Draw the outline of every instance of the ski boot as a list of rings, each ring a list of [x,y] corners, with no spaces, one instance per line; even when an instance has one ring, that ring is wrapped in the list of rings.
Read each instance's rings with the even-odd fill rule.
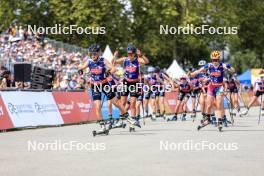
[[[247,107],[247,109],[243,111],[240,113],[240,117],[245,116],[248,114],[249,109]]]
[[[264,109],[262,109],[261,112],[261,116],[264,116]]]
[[[222,132],[223,124],[222,118],[218,118],[218,124],[217,125],[219,133],[220,132]]]
[[[194,123],[196,116],[196,111],[194,109],[191,115],[192,120]]]
[[[100,121],[99,123],[101,127],[101,130],[95,131],[95,129],[92,133],[94,137],[97,135],[104,135],[102,134],[107,135],[109,134],[109,129],[106,128],[106,122],[104,121]]]
[[[162,117],[165,121],[166,119],[166,117],[164,113],[162,114],[161,115],[161,119]]]
[[[158,118],[161,117],[160,109],[159,111],[158,109],[156,117]]]
[[[126,127],[126,123],[124,123],[122,119],[120,120],[121,119],[116,119],[112,125],[113,130],[115,128],[125,128]]]
[[[137,126],[137,127],[141,128],[140,121],[135,120],[135,118],[132,118],[128,117],[127,120],[130,124],[129,130],[130,132],[135,131],[135,127]]]
[[[211,117],[211,124],[217,126],[217,120],[214,114],[212,114]]]
[[[183,121],[186,121],[186,112],[184,112],[181,117],[182,122]]]
[[[177,114],[174,115],[174,116],[170,118],[168,116],[167,121],[177,121]]]
[[[154,121],[156,121],[157,117],[155,113],[153,113],[152,117],[151,115],[151,120]]]
[[[201,121],[201,125],[198,125],[197,129],[198,131],[208,125],[212,123],[211,122],[210,115],[208,115],[206,114]]]
[[[230,115],[235,116],[236,116],[236,113],[234,109],[231,109],[230,111]]]
[[[222,124],[223,122],[224,127],[228,127],[228,122],[225,114],[222,120]]]

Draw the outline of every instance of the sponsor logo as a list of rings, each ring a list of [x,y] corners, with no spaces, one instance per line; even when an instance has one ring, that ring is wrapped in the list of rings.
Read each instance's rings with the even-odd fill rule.
[[[211,76],[220,77],[221,76],[221,72],[211,72]]]
[[[16,113],[14,114],[23,113],[34,113],[35,111],[34,112],[34,108],[33,106],[29,104],[25,104],[17,105],[10,103],[8,103],[7,106],[10,113],[12,114]]]
[[[127,66],[125,70],[128,72],[132,73],[136,72],[137,67],[135,66],[136,67],[132,66]]]
[[[101,74],[102,72],[102,68],[93,68],[92,70],[91,68],[91,73],[96,74]]]
[[[55,104],[40,104],[36,102],[35,102],[34,106],[35,108],[35,112],[43,114],[44,113],[53,112],[57,112],[57,108]]]

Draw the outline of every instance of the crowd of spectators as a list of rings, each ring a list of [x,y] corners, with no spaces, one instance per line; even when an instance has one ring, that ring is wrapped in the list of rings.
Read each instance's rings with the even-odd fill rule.
[[[55,75],[53,83],[53,89],[66,90],[72,90],[87,89],[89,82],[89,76],[85,70],[83,75],[78,75],[78,65],[83,63],[86,55],[79,52],[68,52],[63,48],[59,48],[56,50],[50,43],[46,42],[44,37],[37,34],[33,34],[29,31],[17,26],[11,26],[8,30],[0,34],[0,62],[1,66],[0,75],[0,88],[30,88],[31,82],[23,83],[14,81],[13,71],[13,64],[23,62],[28,62],[32,64],[32,68],[35,66],[39,66],[55,70]]]

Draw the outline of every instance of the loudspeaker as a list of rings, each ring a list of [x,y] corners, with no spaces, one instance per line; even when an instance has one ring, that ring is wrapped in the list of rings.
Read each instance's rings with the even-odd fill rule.
[[[29,63],[17,63],[15,64],[14,65],[14,80],[17,81],[27,82],[30,81],[31,75],[31,64]]]
[[[36,83],[44,84],[47,83],[51,83],[53,80],[54,79],[47,76],[37,75],[33,74],[32,77],[32,81]]]
[[[54,78],[55,72],[55,71],[51,69],[47,69],[40,67],[34,67],[32,77],[32,81],[31,88],[34,89],[51,89],[52,87],[52,82]]]
[[[40,67],[34,67],[33,74],[38,75],[47,76],[53,78],[55,73],[56,72],[52,69],[48,69]]]
[[[51,89],[52,88],[52,84],[38,84],[33,82],[31,85],[31,88],[34,89]]]

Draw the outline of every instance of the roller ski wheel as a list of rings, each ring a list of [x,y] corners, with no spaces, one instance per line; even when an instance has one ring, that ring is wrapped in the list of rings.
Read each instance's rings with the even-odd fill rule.
[[[124,124],[126,123],[122,124],[122,128],[126,128],[126,124]]]
[[[135,127],[134,126],[130,126],[129,128],[129,132],[135,132]]]
[[[98,132],[94,131],[92,132],[93,136],[94,137],[95,137],[97,133]]]
[[[93,131],[92,133],[94,138],[96,135],[103,135],[101,134],[108,135],[109,135],[109,130],[107,129],[108,130],[97,132],[98,131]]]
[[[218,126],[218,131],[221,132],[222,132],[222,128],[224,128],[222,126]]]

